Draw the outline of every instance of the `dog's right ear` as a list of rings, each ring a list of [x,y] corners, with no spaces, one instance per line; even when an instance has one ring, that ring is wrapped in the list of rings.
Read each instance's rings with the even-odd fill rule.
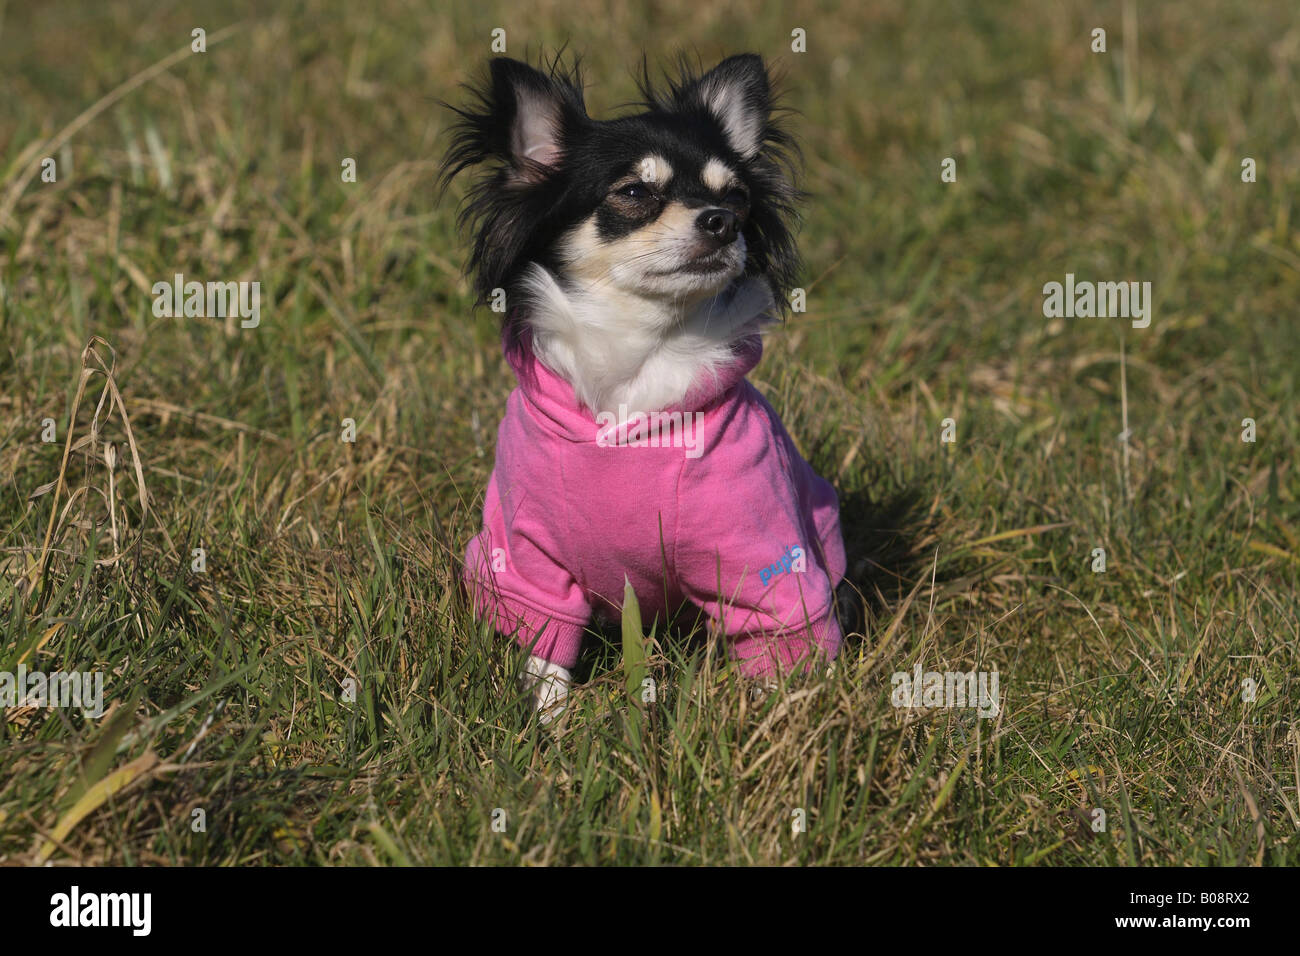
[[[561,68],[558,55],[546,74],[520,61],[505,57],[492,58],[486,81],[469,89],[475,101],[466,108],[449,107],[460,117],[451,130],[452,142],[443,164],[443,175],[448,181],[464,168],[493,159],[501,161],[506,185],[535,185],[549,178],[563,164],[567,135],[587,117],[577,65],[568,70]]]

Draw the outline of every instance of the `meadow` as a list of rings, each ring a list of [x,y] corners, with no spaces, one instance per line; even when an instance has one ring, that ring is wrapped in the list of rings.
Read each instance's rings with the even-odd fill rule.
[[[0,672],[102,672],[105,709],[0,706],[0,863],[225,865],[1270,865],[1300,863],[1299,367],[1300,363],[1300,28],[1292,2],[829,2],[418,2],[0,3]],[[496,28],[513,57],[567,48],[583,55],[591,115],[608,116],[634,97],[633,65],[759,51],[783,71],[790,127],[803,149],[805,308],[769,334],[754,380],[814,467],[838,488],[851,570],[867,614],[830,675],[799,678],[756,700],[696,620],[644,621],[646,660],[629,660],[619,628],[592,627],[569,714],[542,728],[517,685],[520,655],[474,619],[457,582],[463,547],[478,528],[499,418],[513,385],[492,311],[473,305],[455,215],[460,186],[440,197],[435,183],[449,101],[489,58]],[[1151,321],[1045,315],[1043,286],[1066,279],[1151,282]],[[894,677],[914,670],[998,673],[998,714],[894,705]],[[175,278],[260,285],[258,319],[156,313],[154,288]],[[643,667],[659,689],[651,705],[627,693]],[[597,504],[631,490],[596,489]]]

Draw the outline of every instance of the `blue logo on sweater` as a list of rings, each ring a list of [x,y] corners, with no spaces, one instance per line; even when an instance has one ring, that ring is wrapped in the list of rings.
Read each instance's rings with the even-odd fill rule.
[[[769,567],[765,567],[760,570],[760,580],[765,586],[771,578],[786,573],[801,573],[807,571],[805,551],[799,546],[795,545],[787,549],[780,559]]]

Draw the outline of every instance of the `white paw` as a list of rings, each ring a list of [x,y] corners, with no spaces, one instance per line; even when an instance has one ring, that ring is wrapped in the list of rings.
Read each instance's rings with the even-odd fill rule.
[[[563,713],[572,675],[567,669],[534,656],[530,656],[525,665],[523,677],[524,687],[532,691],[534,699],[534,709],[539,715],[540,722],[546,724],[556,719]]]
[[[752,679],[748,691],[750,701],[755,704],[761,704],[769,696],[777,692],[780,688],[780,682],[775,676],[768,675]]]

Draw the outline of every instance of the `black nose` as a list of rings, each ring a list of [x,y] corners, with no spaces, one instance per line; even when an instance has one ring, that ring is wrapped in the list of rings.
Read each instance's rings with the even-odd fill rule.
[[[729,210],[717,208],[707,209],[699,215],[696,221],[697,227],[703,232],[715,240],[721,245],[726,245],[734,241],[738,233],[738,223],[737,216]]]

